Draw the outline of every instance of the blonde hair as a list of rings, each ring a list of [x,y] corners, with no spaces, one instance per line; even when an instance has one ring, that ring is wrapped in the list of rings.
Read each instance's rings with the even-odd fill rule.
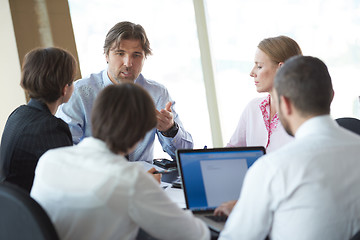
[[[293,56],[299,55],[303,55],[301,49],[295,40],[294,40],[289,37],[285,36],[279,36],[277,37],[267,38],[263,40],[259,43],[258,48],[262,51],[267,55],[268,55],[271,60],[277,63],[284,62],[288,59]]]

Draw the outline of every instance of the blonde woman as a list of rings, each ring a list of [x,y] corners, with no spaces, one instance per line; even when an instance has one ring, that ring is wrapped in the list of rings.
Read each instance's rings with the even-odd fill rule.
[[[277,71],[288,58],[297,55],[302,55],[302,52],[298,44],[291,38],[284,36],[277,36],[279,37],[267,38],[260,42],[256,50],[254,62],[254,66],[250,74],[254,81],[257,92],[262,93],[268,93],[267,97],[262,97],[254,99],[247,105],[241,116],[237,127],[227,146],[229,147],[248,146],[264,146],[267,152],[274,151],[293,139],[286,133],[279,120],[278,115],[273,104],[273,88],[274,78]]]
[[[274,97],[273,87],[275,75],[277,71],[283,64],[286,60],[293,56],[302,55],[302,51],[296,41],[286,36],[277,36],[279,37],[267,38],[261,41],[258,46],[255,53],[254,66],[249,75],[253,77],[257,92],[262,93],[268,93],[267,97],[262,97],[254,99],[247,105],[241,116],[237,128],[226,147],[250,146],[265,146],[267,153],[277,149],[293,140],[293,137],[287,134],[280,121],[273,102],[273,95]],[[214,213],[216,215],[229,215],[236,202],[235,200],[224,203],[217,208]]]

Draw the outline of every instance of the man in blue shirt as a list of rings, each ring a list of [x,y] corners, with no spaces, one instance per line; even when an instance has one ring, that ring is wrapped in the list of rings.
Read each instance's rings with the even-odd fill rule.
[[[146,57],[151,54],[150,43],[142,26],[129,22],[120,22],[110,29],[106,37],[104,45],[104,53],[108,64],[108,68],[98,73],[92,74],[88,77],[79,80],[74,83],[75,89],[73,94],[68,103],[61,105],[56,115],[64,120],[69,126],[75,144],[79,143],[82,139],[91,135],[91,112],[94,101],[98,93],[105,87],[111,84],[119,84],[127,82],[131,82],[139,85],[148,91],[154,102],[157,110],[157,126],[146,134],[145,138],[140,142],[135,150],[129,156],[129,161],[146,161],[151,163],[153,158],[153,145],[156,133],[164,151],[165,151],[174,159],[175,157],[175,150],[181,148],[193,148],[193,141],[191,135],[184,128],[174,108],[175,103],[171,98],[166,88],[162,85],[154,81],[146,79],[141,73]]]

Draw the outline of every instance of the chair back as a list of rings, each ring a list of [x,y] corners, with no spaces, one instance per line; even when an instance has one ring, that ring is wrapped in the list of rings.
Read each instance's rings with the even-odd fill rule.
[[[360,240],[360,230],[358,233],[353,236],[350,240]]]
[[[22,189],[14,185],[7,183],[0,183],[0,239],[4,239],[21,240],[25,239],[30,240],[34,239],[39,240],[59,240],[57,233],[50,219],[44,210],[35,200],[31,198],[29,194]]]
[[[345,118],[340,118],[336,119],[336,122],[341,126],[355,133],[360,135],[360,120],[355,118],[347,117],[343,117]]]

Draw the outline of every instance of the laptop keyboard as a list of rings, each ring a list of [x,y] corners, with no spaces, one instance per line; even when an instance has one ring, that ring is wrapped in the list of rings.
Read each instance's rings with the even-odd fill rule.
[[[227,216],[219,216],[209,215],[204,216],[206,217],[213,220],[217,222],[226,222],[227,218]]]

